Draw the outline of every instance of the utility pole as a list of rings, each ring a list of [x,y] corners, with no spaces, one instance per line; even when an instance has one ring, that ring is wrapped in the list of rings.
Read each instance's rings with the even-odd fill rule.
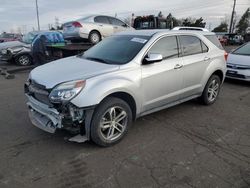
[[[36,9],[37,17],[38,31],[40,31],[40,26],[39,17],[38,4],[37,0],[36,1]]]
[[[230,24],[229,33],[230,33],[234,32],[232,30],[233,23],[235,12],[236,0],[234,0],[233,11],[232,12]]]
[[[59,18],[57,17],[55,17],[55,29],[57,30],[59,27]]]

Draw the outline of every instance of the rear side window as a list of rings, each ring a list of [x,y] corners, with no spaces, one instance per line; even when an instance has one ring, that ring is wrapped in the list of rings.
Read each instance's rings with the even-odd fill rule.
[[[98,16],[94,18],[94,21],[97,23],[110,24],[108,18],[104,16]]]
[[[220,49],[223,50],[224,50],[223,46],[221,44],[218,39],[216,35],[203,35],[216,46]]]
[[[149,51],[148,53],[158,53],[162,55],[163,57],[163,59],[167,59],[174,58],[178,57],[178,49],[177,40],[176,36],[168,36],[170,37],[165,37],[157,41],[152,47]]]
[[[121,21],[115,18],[109,17],[109,19],[112,25],[123,26],[126,24]]]
[[[205,43],[201,41],[202,48],[202,52],[205,53],[209,51],[208,46],[207,48],[206,44],[203,44]]]
[[[179,37],[181,45],[181,46],[183,53],[184,56],[192,55],[196,54],[203,53],[201,42],[202,41],[198,38],[194,36],[181,36]]]

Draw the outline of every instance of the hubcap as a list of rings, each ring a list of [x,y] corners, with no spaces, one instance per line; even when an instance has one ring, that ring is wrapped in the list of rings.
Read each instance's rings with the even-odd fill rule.
[[[29,64],[29,58],[26,56],[21,56],[19,59],[19,61],[21,65],[25,65]]]
[[[91,35],[92,42],[96,43],[99,42],[99,35],[95,33]]]
[[[100,124],[101,132],[103,138],[109,141],[115,140],[116,139],[120,137],[124,132],[126,128],[128,120],[127,119],[127,114],[125,110],[123,108],[116,106],[117,107],[112,107],[107,110],[102,117]]]
[[[216,98],[218,94],[219,90],[219,82],[218,84],[217,80],[213,80],[210,84],[208,88],[208,98],[209,102],[213,102]]]

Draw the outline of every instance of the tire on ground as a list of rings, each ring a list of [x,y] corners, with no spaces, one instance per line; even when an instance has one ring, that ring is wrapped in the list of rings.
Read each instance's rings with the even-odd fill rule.
[[[212,75],[209,79],[204,89],[201,97],[199,98],[201,102],[205,105],[210,105],[214,103],[217,99],[220,92],[221,84],[222,81],[221,80],[219,76],[217,75]],[[209,95],[208,97],[209,93],[208,95],[209,88],[214,80],[219,84],[218,91],[218,92],[214,100],[210,101],[212,100],[209,100]]]
[[[130,106],[124,101],[118,98],[112,97],[108,97],[102,101],[96,108],[92,119],[91,126],[91,140],[95,143],[100,146],[104,146],[105,147],[110,146],[119,142],[125,136],[128,131],[129,126],[132,124],[132,112]],[[108,109],[112,107],[121,107],[127,114],[127,120],[126,118],[127,123],[122,134],[117,138],[116,139],[111,141],[104,138],[104,136],[102,136],[101,130],[101,126],[100,124],[103,116]]]
[[[17,65],[23,66],[27,66],[32,64],[32,59],[30,55],[26,54],[21,54],[23,55],[17,55],[19,56],[15,57],[15,61]]]

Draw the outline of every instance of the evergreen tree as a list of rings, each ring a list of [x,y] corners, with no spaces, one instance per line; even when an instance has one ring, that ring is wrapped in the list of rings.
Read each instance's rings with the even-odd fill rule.
[[[242,16],[236,27],[237,28],[237,32],[241,34],[245,34],[246,33],[246,29],[250,26],[250,8],[248,8],[244,14]]]
[[[212,32],[228,32],[228,24],[224,21],[222,22],[221,22],[219,26],[215,27]]]

